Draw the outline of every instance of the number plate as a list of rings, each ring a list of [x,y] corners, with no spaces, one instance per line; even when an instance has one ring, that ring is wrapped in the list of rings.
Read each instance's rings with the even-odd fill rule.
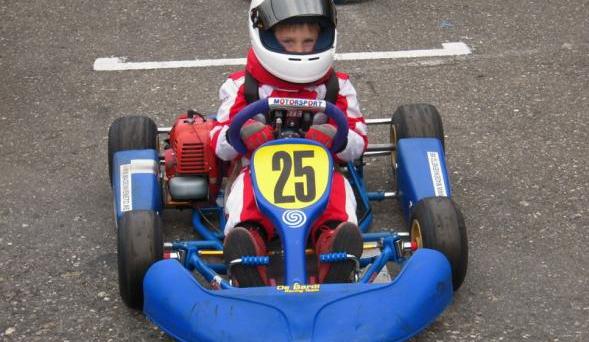
[[[298,144],[287,144],[267,145],[258,149],[253,156],[252,163],[255,173],[255,181],[261,195],[270,203],[280,208],[287,209],[301,209],[312,205],[320,199],[328,187],[330,168],[330,157],[324,148],[316,145]]]

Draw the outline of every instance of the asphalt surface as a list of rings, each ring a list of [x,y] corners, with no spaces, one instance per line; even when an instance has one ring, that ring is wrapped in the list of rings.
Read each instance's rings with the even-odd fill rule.
[[[589,258],[588,253],[589,127],[589,7],[584,0],[485,1],[367,0],[339,6],[339,52],[353,52],[441,48],[441,43],[463,41],[474,50],[467,57],[337,62],[337,68],[350,74],[367,118],[389,116],[398,104],[427,101],[437,106],[443,117],[454,198],[466,216],[470,253],[468,274],[452,305],[415,341],[589,341]],[[243,57],[248,47],[246,24],[247,0],[204,1],[0,1],[0,152],[0,341],[149,341],[169,339],[140,314],[126,308],[119,298],[117,284],[116,243],[106,159],[108,125],[117,117],[133,114],[149,115],[161,126],[169,126],[175,115],[191,107],[210,114],[216,110],[218,85],[237,67],[218,67],[143,71],[95,72],[92,67],[96,57],[128,57],[131,62]],[[401,226],[398,206],[393,203],[377,203],[374,230]],[[367,171],[372,189],[390,187],[390,165],[371,159]],[[165,213],[167,237],[189,228],[188,212]],[[387,142],[385,129],[373,129],[369,138],[374,142]]]

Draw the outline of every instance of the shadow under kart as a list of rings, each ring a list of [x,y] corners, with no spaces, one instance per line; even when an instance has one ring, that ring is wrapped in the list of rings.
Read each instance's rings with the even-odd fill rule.
[[[231,285],[225,265],[214,260],[222,255],[223,199],[220,179],[223,173],[208,146],[208,133],[212,127],[212,120],[192,113],[179,117],[171,129],[158,129],[152,121],[144,117],[124,117],[114,122],[109,132],[109,169],[111,173],[118,231],[119,286],[122,298],[128,306],[143,310],[148,318],[175,339],[184,341],[229,340],[368,340],[406,340],[427,327],[450,304],[453,293],[463,283],[467,264],[466,232],[462,215],[450,198],[451,193],[444,157],[444,136],[440,117],[436,109],[431,105],[416,104],[398,107],[391,119],[366,120],[369,125],[389,124],[390,144],[370,144],[364,156],[392,156],[397,191],[367,191],[364,186],[363,159],[348,163],[342,170],[357,195],[359,226],[364,235],[365,248],[379,251],[378,255],[358,259],[344,253],[332,253],[315,256],[305,246],[311,225],[325,207],[334,165],[329,151],[319,144],[302,139],[290,138],[269,142],[258,149],[251,158],[252,180],[260,210],[272,220],[280,237],[282,251],[265,257],[244,256],[235,262],[249,267],[269,266],[276,257],[283,266],[284,275],[271,286],[255,288],[238,288]],[[228,133],[237,151],[246,152],[238,134],[240,125],[258,113],[273,113],[273,126],[281,128],[286,117],[275,114],[286,109],[307,112],[325,112],[338,126],[333,150],[337,152],[347,134],[345,116],[334,106],[327,102],[271,98],[258,101],[248,106],[235,117]],[[203,239],[163,243],[160,212],[168,208],[193,208],[193,228]],[[409,232],[367,233],[372,220],[371,201],[399,198]],[[344,262],[352,260],[358,264],[351,284],[317,284],[306,267],[309,254],[322,262]],[[389,283],[372,283],[376,276],[391,261],[401,266],[399,274]],[[202,222],[209,216],[217,217],[218,226],[212,229]],[[159,145],[163,134],[168,135],[162,157]],[[276,201],[276,194],[294,199],[287,203]],[[268,166],[277,163],[274,170]]]

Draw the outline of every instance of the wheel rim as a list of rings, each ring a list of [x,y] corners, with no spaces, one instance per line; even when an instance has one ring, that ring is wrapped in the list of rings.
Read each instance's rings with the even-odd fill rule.
[[[411,227],[411,232],[410,234],[411,238],[411,242],[416,244],[417,248],[423,248],[423,242],[420,223],[416,220],[413,220]]]

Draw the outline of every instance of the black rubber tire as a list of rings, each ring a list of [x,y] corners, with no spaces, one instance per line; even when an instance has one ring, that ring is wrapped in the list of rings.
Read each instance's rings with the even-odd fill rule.
[[[391,153],[391,160],[393,176],[396,185],[396,167],[397,155],[396,150],[399,139],[406,138],[428,137],[437,138],[441,141],[442,146],[445,150],[445,144],[443,127],[441,117],[435,106],[428,104],[419,103],[415,104],[408,104],[399,106],[393,114],[390,126],[390,142],[394,147]]]
[[[112,171],[113,156],[116,152],[125,150],[158,149],[157,142],[157,126],[153,120],[144,116],[127,116],[116,119],[110,126],[108,134],[108,154],[109,176],[112,185]]]
[[[124,213],[118,224],[117,249],[119,281],[119,290],[124,303],[131,308],[141,310],[143,307],[143,280],[146,272],[153,263],[163,258],[163,241],[160,216],[155,211],[139,210]]]
[[[431,197],[421,200],[413,209],[410,224],[410,236],[412,242],[418,242],[418,247],[428,248],[440,251],[446,256],[450,263],[452,270],[452,277],[454,292],[462,285],[466,275],[468,260],[468,246],[465,223],[462,214],[455,204],[450,198],[444,197]],[[421,244],[416,240],[417,236],[415,229],[417,223],[419,226],[421,237]]]
[[[404,138],[427,137],[438,138],[441,142],[443,147],[445,147],[445,143],[443,127],[441,117],[436,107],[430,104],[409,104],[399,106],[393,114],[391,125],[391,139],[391,143],[396,144],[398,140]],[[393,126],[396,132],[393,132]]]
[[[348,1],[346,0],[334,0],[334,4],[339,5],[344,4]]]

